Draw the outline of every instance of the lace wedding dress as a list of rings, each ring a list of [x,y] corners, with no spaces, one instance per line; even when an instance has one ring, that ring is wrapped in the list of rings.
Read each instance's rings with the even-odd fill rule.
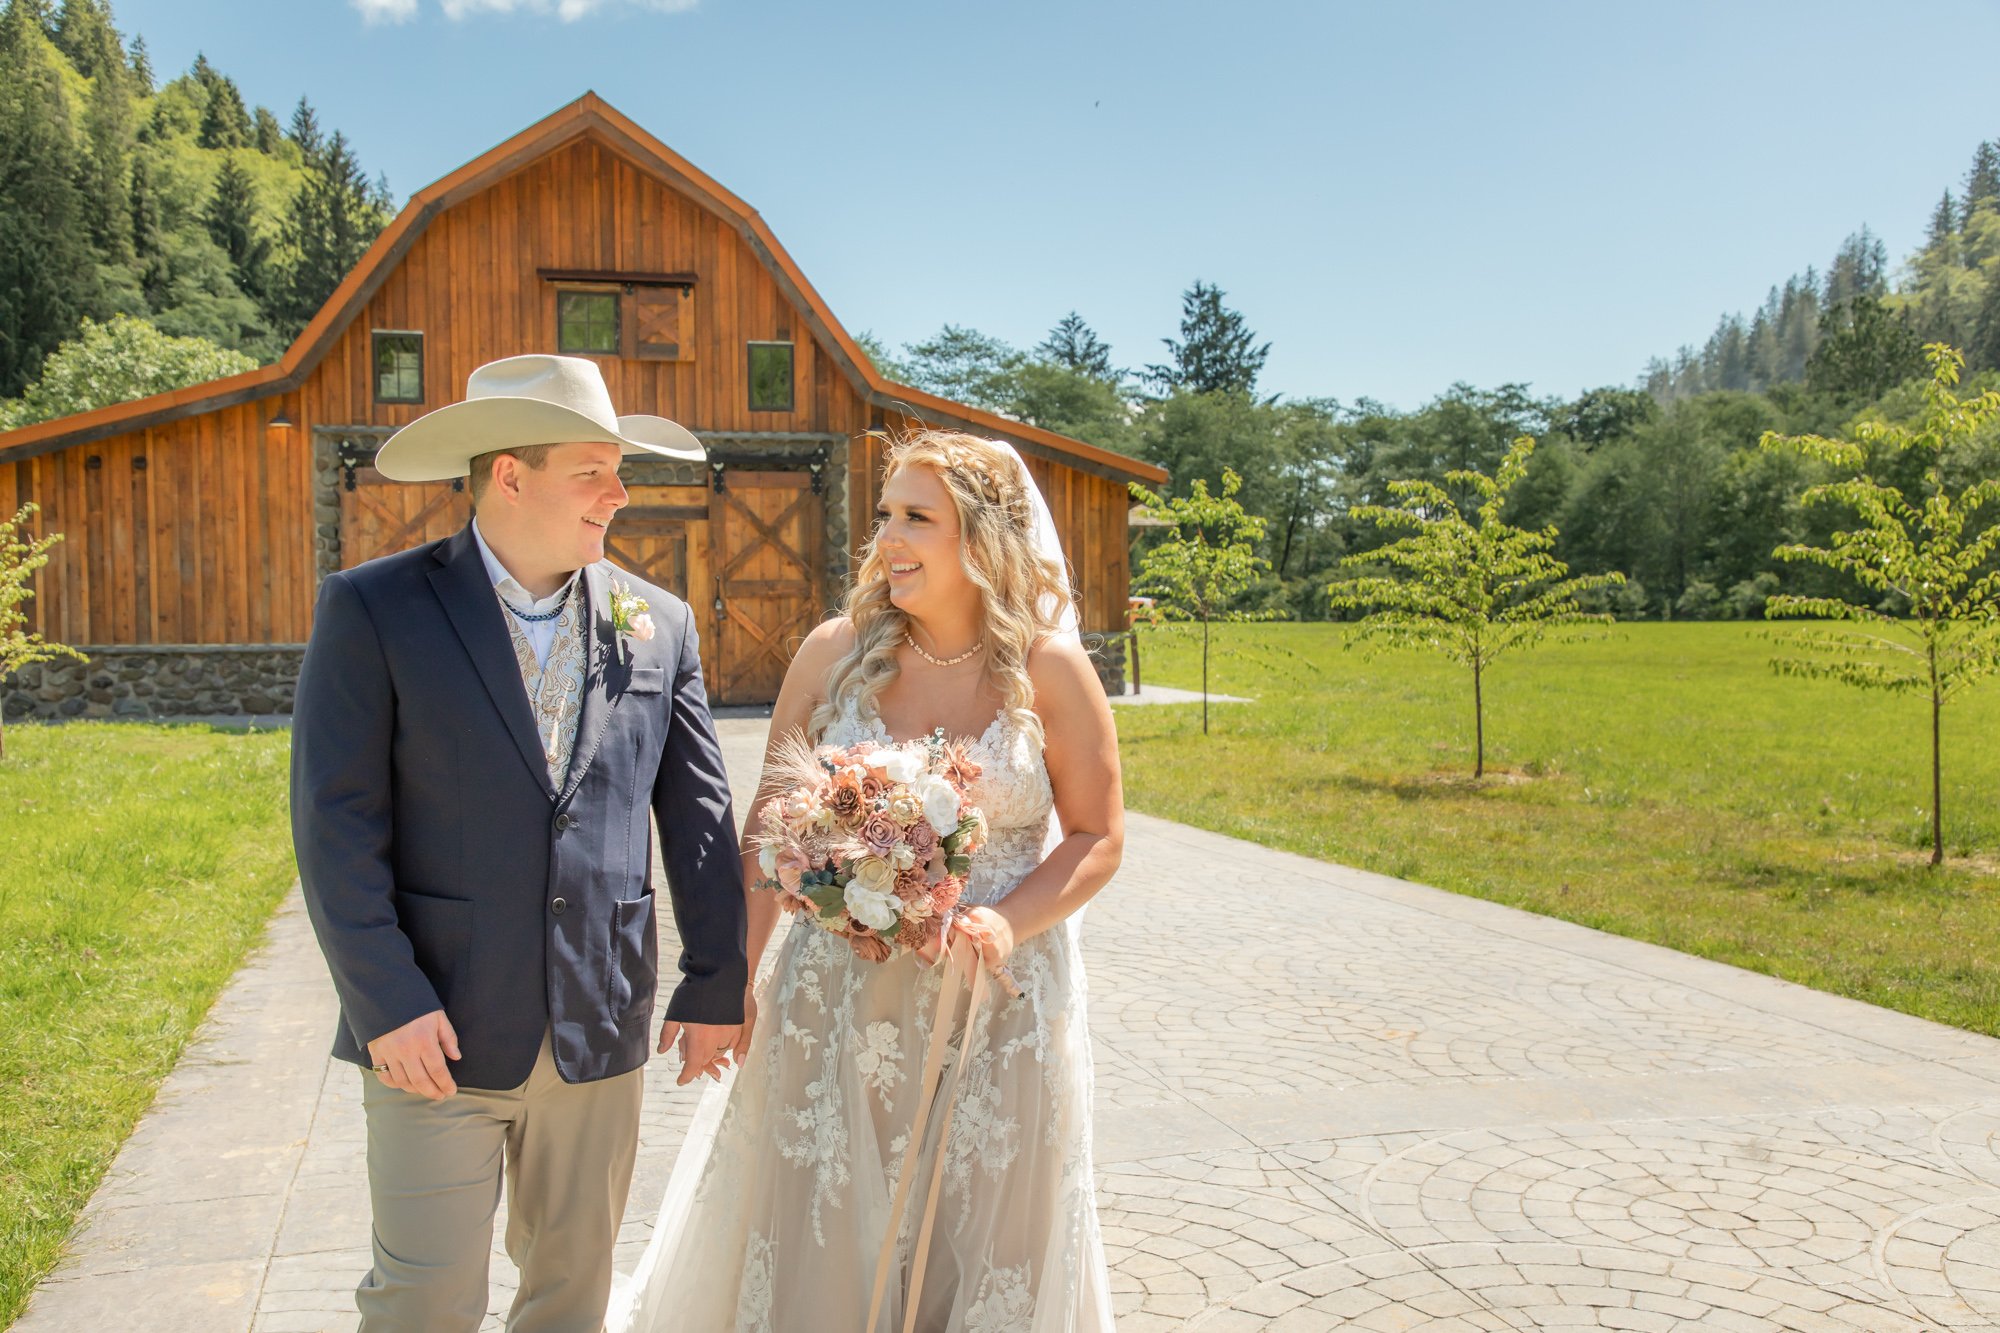
[[[651,1243],[632,1280],[616,1290],[606,1328],[615,1333],[863,1333],[878,1259],[909,1135],[943,974],[904,954],[879,965],[858,960],[843,941],[804,921],[790,929],[758,994],[759,1020],[751,1048],[731,1084],[708,1089],[674,1169]],[[914,1176],[922,1190],[942,1150],[944,1162],[933,1238],[917,1303],[917,1329],[932,1333],[1109,1333],[1113,1319],[1095,1203],[1091,1153],[1091,1054],[1085,1014],[1085,979],[1072,923],[1019,943],[1009,965],[1023,996],[989,987],[963,1069],[947,1068],[941,1094],[957,1098],[948,1143],[937,1145],[935,1115]],[[1040,863],[1053,799],[1039,746],[1002,712],[971,747],[982,772],[969,793],[989,818],[990,842],[973,860],[964,902],[995,903]],[[924,1200],[907,1209],[879,1330],[900,1333],[904,1288]],[[890,740],[879,720],[859,718],[851,704],[820,739],[835,746]],[[965,1009],[962,997],[951,1021],[954,1049]]]

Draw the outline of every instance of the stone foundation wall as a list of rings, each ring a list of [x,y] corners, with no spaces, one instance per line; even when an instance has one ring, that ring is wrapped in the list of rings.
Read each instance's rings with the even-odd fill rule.
[[[1084,633],[1083,640],[1099,678],[1108,696],[1120,696],[1126,692],[1126,662],[1127,634],[1123,632],[1101,634]]]
[[[160,718],[209,715],[290,714],[305,645],[176,645],[79,647],[90,657],[86,663],[65,659],[24,667],[0,684],[0,712],[7,721],[76,718]]]
[[[60,660],[24,667],[0,684],[0,714],[7,722],[77,718],[168,718],[182,716],[290,714],[305,645],[162,645],[82,647],[89,661]],[[1125,692],[1126,636],[1119,634],[1085,634],[1084,640],[1100,680],[1109,696]]]

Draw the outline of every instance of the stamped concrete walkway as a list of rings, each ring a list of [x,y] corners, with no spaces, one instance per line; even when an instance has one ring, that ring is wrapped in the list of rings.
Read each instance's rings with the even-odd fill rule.
[[[1134,815],[1124,871],[1092,912],[1086,932],[1097,1042],[1099,1187],[1123,1331],[1506,1330],[1545,1328],[1808,1330],[2000,1329],[2000,1043],[1542,917]],[[324,1057],[334,1001],[296,895],[263,948],[233,983],[94,1198],[70,1261],[38,1291],[20,1333],[118,1328],[209,1333],[349,1330],[368,1245],[357,1072]],[[617,1260],[628,1269],[644,1242],[692,1098],[652,1078],[634,1196]],[[737,718],[722,723],[738,781],[753,778],[763,723]],[[503,1257],[494,1263],[493,1310],[505,1310],[513,1277]]]

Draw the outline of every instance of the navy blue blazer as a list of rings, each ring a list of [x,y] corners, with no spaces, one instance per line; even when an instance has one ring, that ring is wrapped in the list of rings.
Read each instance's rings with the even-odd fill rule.
[[[506,1090],[526,1081],[548,1028],[560,1077],[575,1083],[623,1074],[646,1062],[658,971],[649,811],[657,817],[682,954],[667,1019],[716,1024],[740,1023],[746,978],[745,915],[730,793],[702,682],[693,617],[683,601],[602,561],[583,570],[590,607],[585,688],[573,758],[562,789],[553,787],[499,601],[469,526],[456,535],[325,578],[297,689],[292,736],[292,822],[303,893],[341,1004],[333,1054],[366,1065],[365,1043],[440,1007],[457,1030],[462,1056],[449,1067],[460,1086]],[[648,602],[657,633],[647,643],[613,630],[608,598],[614,577]]]

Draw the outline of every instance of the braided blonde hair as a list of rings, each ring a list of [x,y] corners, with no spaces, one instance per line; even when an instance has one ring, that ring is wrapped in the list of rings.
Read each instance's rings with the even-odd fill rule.
[[[1031,481],[1007,445],[966,433],[928,429],[888,440],[883,478],[885,484],[906,466],[930,467],[944,483],[960,522],[960,564],[981,595],[986,678],[998,688],[1006,713],[1039,744],[1043,731],[1032,709],[1034,691],[1025,666],[1031,646],[1060,627],[1047,608],[1060,608],[1069,597],[1065,570],[1037,548]],[[886,561],[871,537],[842,609],[854,628],[854,643],[829,672],[826,696],[811,715],[810,732],[820,736],[839,714],[843,701],[851,698],[858,716],[874,714],[879,693],[899,674],[896,652],[909,630],[909,617],[890,600]]]

